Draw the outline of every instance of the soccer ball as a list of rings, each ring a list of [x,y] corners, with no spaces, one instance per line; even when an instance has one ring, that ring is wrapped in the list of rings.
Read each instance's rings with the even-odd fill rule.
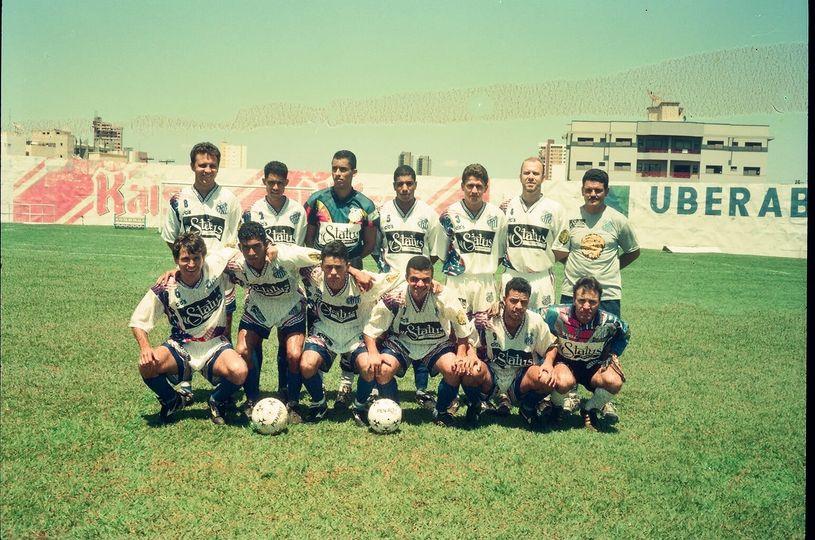
[[[383,398],[375,401],[370,407],[368,414],[369,425],[374,432],[382,434],[392,433],[398,430],[402,419],[402,411],[398,403],[392,400]]]
[[[251,424],[254,430],[262,434],[276,434],[282,431],[286,428],[288,420],[288,412],[286,407],[280,400],[273,398],[264,398],[256,403],[251,412]]]

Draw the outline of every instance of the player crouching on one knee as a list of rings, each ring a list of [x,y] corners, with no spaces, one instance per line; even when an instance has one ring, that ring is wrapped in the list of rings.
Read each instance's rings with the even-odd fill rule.
[[[580,405],[580,409],[586,429],[596,431],[598,424],[597,413],[620,391],[625,379],[619,360],[630,339],[628,325],[618,317],[599,308],[602,294],[602,287],[594,277],[584,277],[577,280],[573,288],[574,303],[552,306],[546,311],[545,319],[550,329],[557,338],[557,356],[554,373],[556,390],[551,397],[556,413],[562,406],[565,395],[577,382],[593,393],[592,397]]]
[[[428,256],[418,255],[407,260],[405,281],[377,302],[363,331],[363,342],[351,356],[359,376],[353,414],[358,424],[367,425],[367,402],[375,385],[380,395],[398,402],[398,389],[395,377],[402,377],[410,365],[424,367],[432,374],[438,362],[455,364],[456,358],[464,359],[468,349],[470,336],[474,334],[473,327],[453,290],[443,286],[433,280],[433,264]]]
[[[554,388],[554,364],[557,351],[555,339],[541,316],[527,309],[532,287],[524,278],[516,277],[507,282],[499,313],[483,322],[476,322],[479,341],[477,365],[461,376],[461,383],[469,402],[466,418],[470,425],[477,424],[482,410],[480,402],[496,394],[506,394],[514,404],[518,404],[520,414],[529,426],[539,425],[538,405]]]
[[[140,349],[139,371],[145,383],[158,397],[161,404],[160,419],[165,423],[173,413],[184,406],[184,400],[168,381],[168,375],[178,379],[197,370],[216,387],[209,400],[212,421],[216,424],[225,424],[223,410],[234,392],[245,382],[248,372],[247,365],[227,339],[225,293],[231,285],[224,271],[227,260],[217,256],[205,259],[207,252],[205,243],[197,232],[188,232],[178,237],[171,247],[174,259],[178,266],[177,279],[165,285],[157,284],[148,291],[134,311],[129,324]],[[170,337],[160,346],[151,348],[147,336],[163,313],[167,315],[171,331]]]

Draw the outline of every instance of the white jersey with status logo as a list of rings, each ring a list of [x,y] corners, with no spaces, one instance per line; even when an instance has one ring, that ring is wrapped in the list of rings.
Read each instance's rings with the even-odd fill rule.
[[[506,252],[503,263],[507,267],[521,273],[537,273],[550,271],[556,262],[551,248],[560,233],[567,228],[564,209],[558,202],[542,197],[528,207],[523,201],[519,195],[500,205],[507,217]]]
[[[310,334],[322,338],[330,351],[340,354],[351,352],[356,349],[362,337],[363,327],[373,307],[383,294],[398,284],[400,278],[399,273],[373,274],[373,285],[368,291],[362,292],[352,277],[348,274],[344,287],[335,294],[326,283],[322,269],[316,268],[300,270],[310,304]]]
[[[399,287],[388,293],[376,304],[363,331],[365,335],[375,338],[385,335],[386,343],[403,353],[412,360],[420,360],[438,346],[451,341],[453,335],[457,338],[475,337],[473,323],[469,320],[456,295],[451,289],[445,288],[437,295],[429,291],[421,306],[416,303],[410,294],[407,283],[402,283]]]
[[[193,186],[185,187],[180,193],[173,195],[169,202],[170,206],[162,233],[162,240],[172,243],[183,233],[195,230],[199,231],[207,247],[208,252],[214,252],[224,246],[235,247],[237,240],[237,230],[241,220],[241,206],[235,195],[230,191],[216,184],[206,197],[202,197]]]
[[[556,345],[556,340],[542,316],[532,311],[527,310],[523,321],[514,334],[509,332],[504,323],[502,313],[482,324],[477,324],[479,338],[478,357],[489,364],[496,376],[496,383],[500,393],[506,393],[519,370],[524,367],[542,363],[547,351]]]
[[[474,215],[470,213],[462,200],[450,206],[440,217],[440,222],[447,236],[447,247],[443,269],[446,275],[479,274],[494,275],[504,254],[506,227],[506,218],[500,208],[486,201],[480,211]]]
[[[248,288],[248,293],[246,298],[244,319],[267,328],[278,326],[303,299],[298,289],[300,278],[299,269],[320,264],[320,252],[310,248],[292,245],[279,249],[276,259],[272,262],[267,261],[260,273],[251,267],[239,252],[232,250],[232,256],[226,267],[226,272],[232,276],[242,285]]]
[[[291,244],[303,246],[306,233],[306,220],[305,211],[302,205],[293,201],[287,197],[279,213],[264,197],[254,203],[248,211],[244,213],[244,222],[253,221],[260,223],[264,228],[269,239],[275,244]]]
[[[407,213],[402,212],[394,199],[383,204],[379,210],[379,230],[381,237],[380,270],[385,271],[396,271],[404,273],[408,262],[411,258],[418,255],[443,257],[446,246],[446,237],[439,221],[439,216],[429,205],[417,199]]]

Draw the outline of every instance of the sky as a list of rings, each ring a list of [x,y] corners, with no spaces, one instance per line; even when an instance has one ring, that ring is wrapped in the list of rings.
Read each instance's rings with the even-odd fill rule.
[[[231,121],[239,111],[275,102],[320,107],[341,99],[373,99],[398,94],[432,92],[507,84],[524,84],[591,79],[701,53],[746,47],[808,42],[808,10],[806,1],[537,2],[533,1],[323,1],[319,2],[107,1],[58,2],[34,0],[2,1],[2,58],[0,122],[5,130],[12,122],[60,121],[102,115],[106,120],[127,126],[135,117],[151,116],[221,123]],[[519,161],[536,150],[538,142],[561,137],[571,116],[558,115],[532,119],[446,123],[273,126],[256,129],[178,128],[124,131],[125,145],[144,149],[156,157],[182,160],[194,142],[227,140],[248,146],[249,167],[260,167],[271,158],[287,162],[292,169],[326,170],[334,149],[355,149],[362,171],[390,173],[401,149],[432,156],[435,174],[458,174],[462,166],[475,160],[485,164],[494,176],[514,175]],[[775,161],[771,143],[770,170],[776,177],[806,176],[806,110],[787,113],[782,119],[760,114],[749,115],[753,123],[769,123],[780,151]],[[642,90],[642,115],[650,103]],[[739,121],[728,117],[705,121]],[[585,117],[574,111],[573,119]]]

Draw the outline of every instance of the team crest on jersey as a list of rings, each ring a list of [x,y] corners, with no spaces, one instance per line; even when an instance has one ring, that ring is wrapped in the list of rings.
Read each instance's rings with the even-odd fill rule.
[[[543,214],[541,218],[543,223],[547,225],[551,225],[552,221],[552,214],[548,212],[547,212]]]
[[[360,297],[358,296],[349,296],[346,300],[346,304],[353,306],[358,305],[360,302]]]
[[[429,229],[429,223],[427,218],[421,218],[423,219],[419,220],[417,224],[419,228],[425,231]]]
[[[568,242],[570,237],[569,231],[567,229],[563,229],[559,234],[557,239],[559,243],[564,244]]]
[[[290,214],[289,218],[293,225],[297,225],[299,222],[300,218],[300,214],[298,213],[292,213],[294,214]]]
[[[487,221],[488,225],[492,228],[495,229],[497,226],[497,216],[491,216]]]
[[[533,338],[533,336],[531,334],[527,333],[525,339],[525,344],[528,345],[532,345],[534,341]]]
[[[491,291],[487,293],[486,298],[485,298],[488,303],[494,301],[494,297],[493,292],[491,292]]]
[[[210,279],[209,278],[206,282],[205,287],[207,289],[211,288],[214,283],[214,280]]]
[[[226,215],[228,211],[228,207],[226,203],[222,202],[217,205],[216,206],[217,211],[221,214]]]
[[[286,270],[279,266],[275,266],[274,271],[273,269],[273,274],[275,278],[282,278],[286,276]]]

